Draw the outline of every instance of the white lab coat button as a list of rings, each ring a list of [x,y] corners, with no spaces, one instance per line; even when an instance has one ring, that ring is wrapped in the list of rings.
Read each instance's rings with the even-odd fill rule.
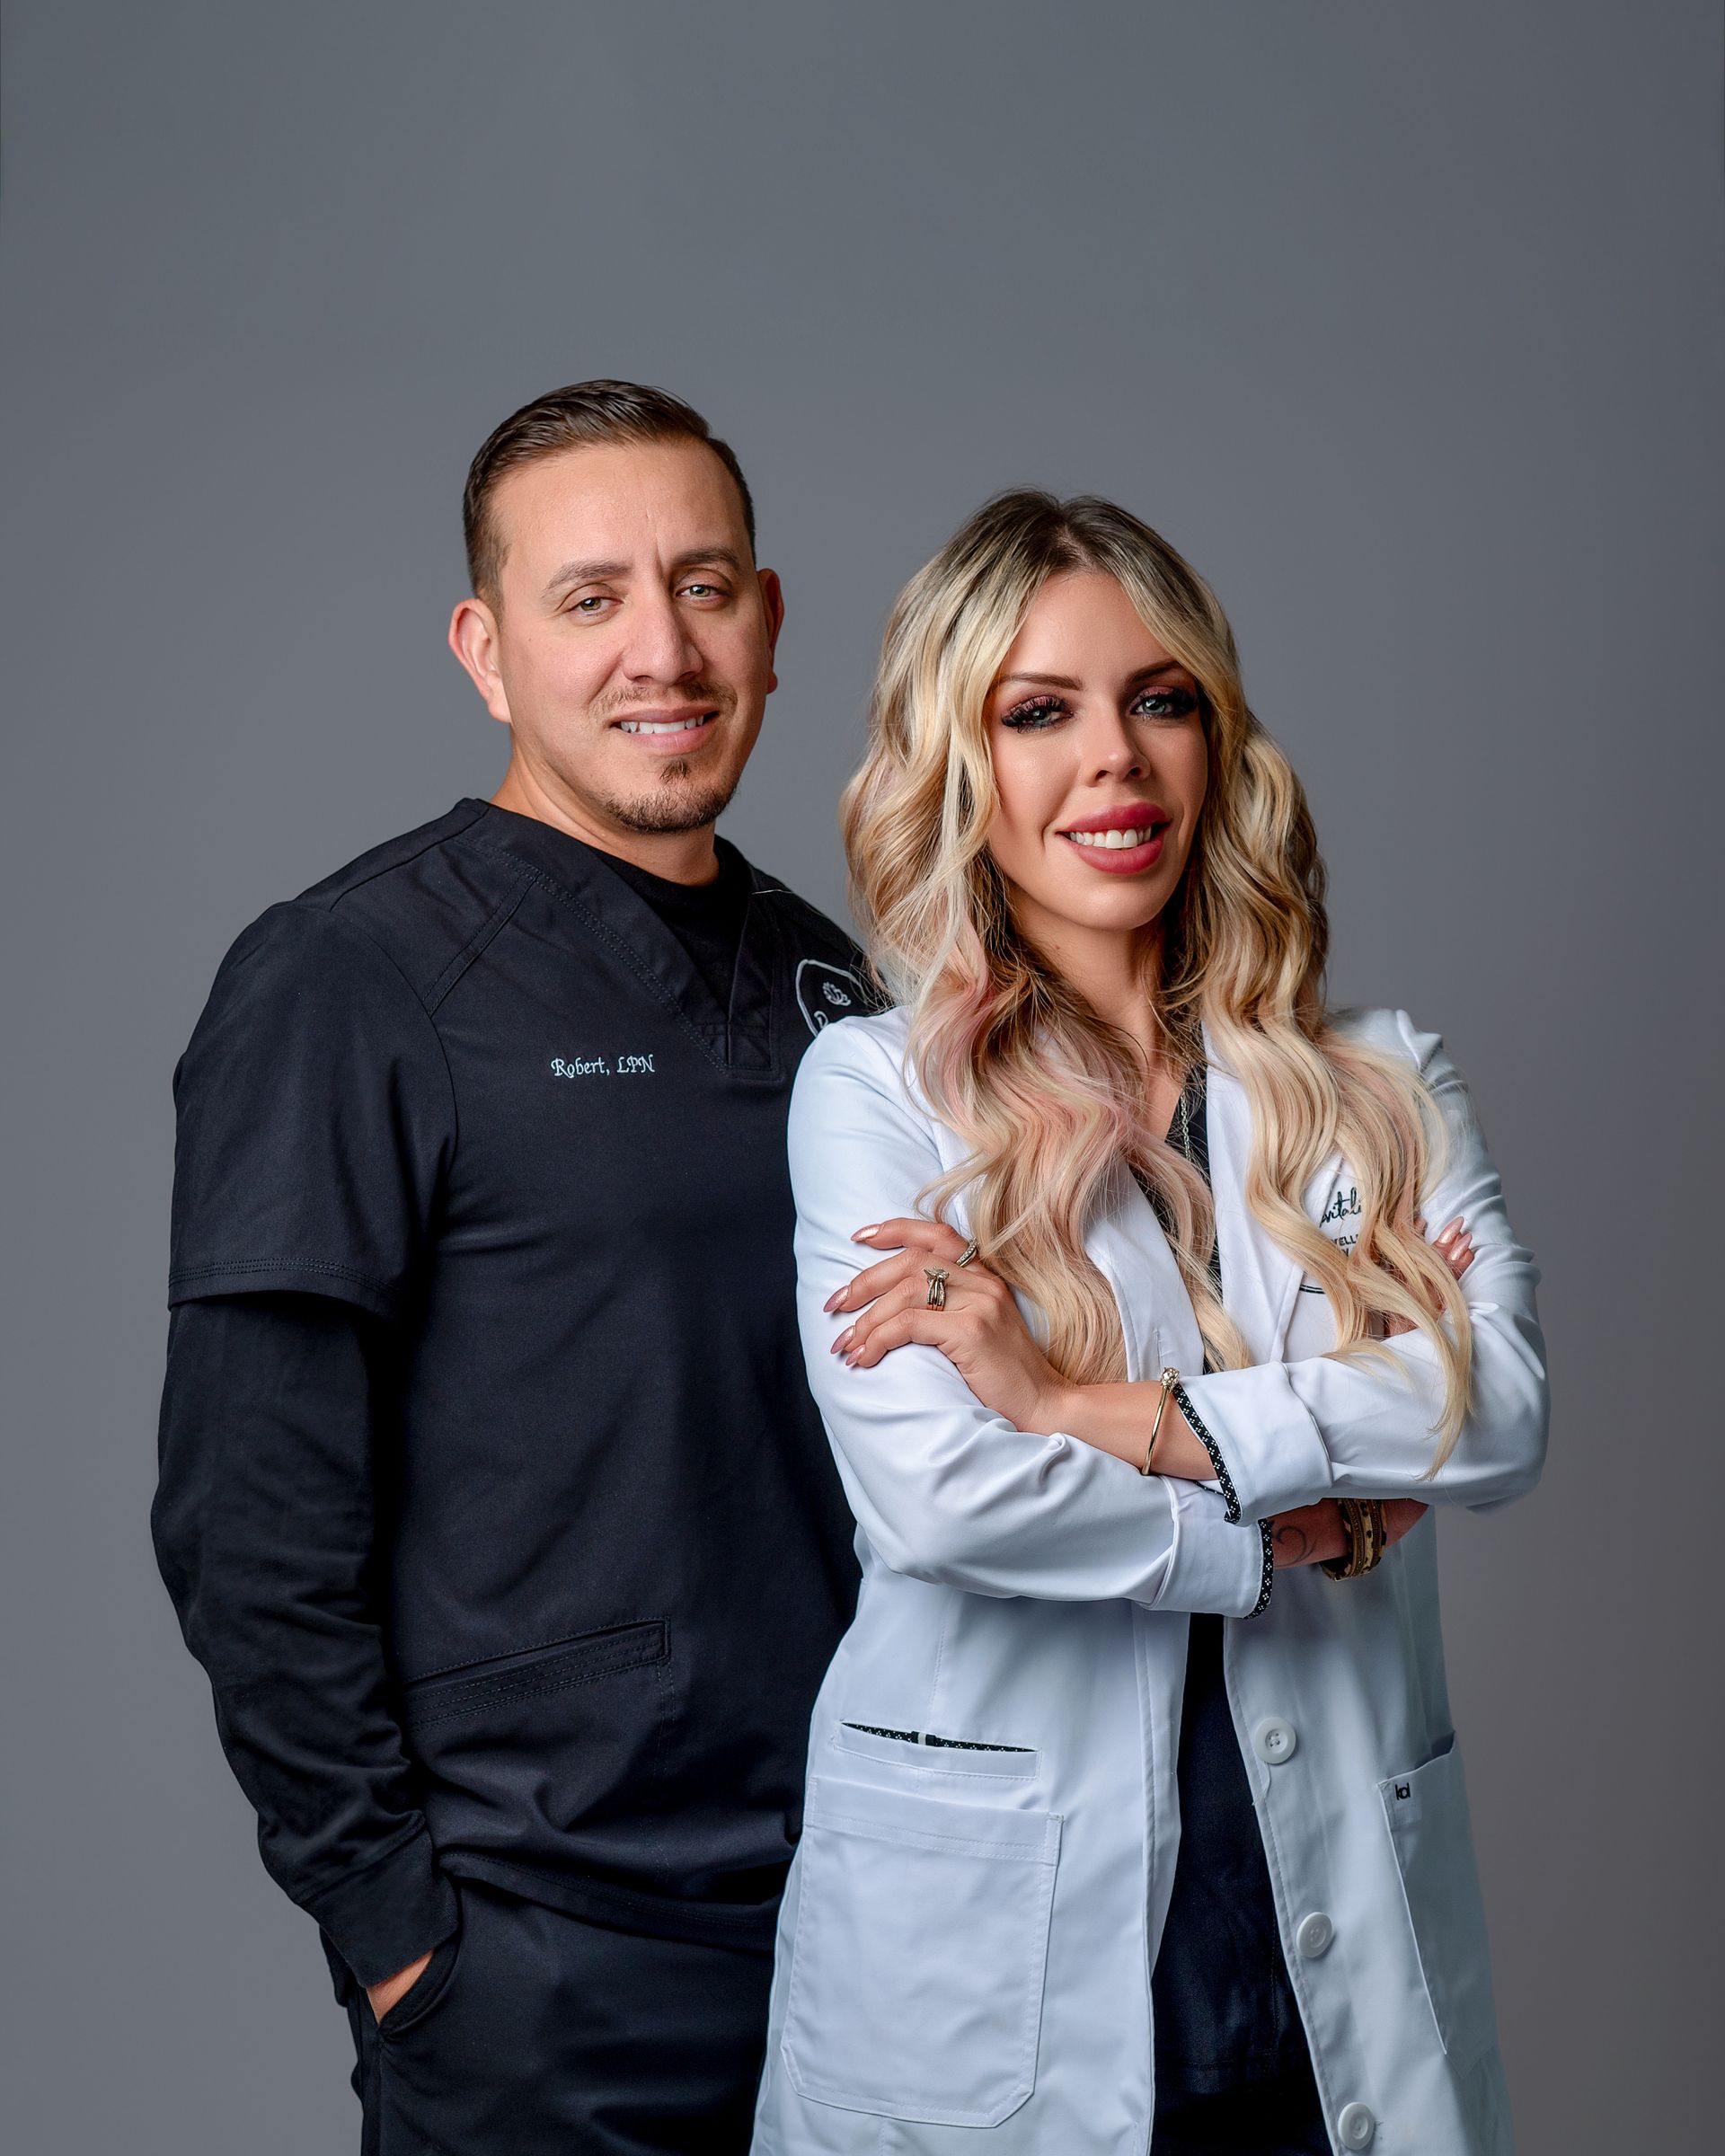
[[[1337,2131],[1343,2147],[1349,2150],[1363,2150],[1370,2145],[1375,2137],[1376,2121],[1374,2115],[1366,2105],[1356,2102],[1345,2106],[1338,2116]]]
[[[1325,1913],[1313,1912],[1303,1917],[1296,1929],[1296,1940],[1299,1952],[1307,1958],[1318,1958],[1325,1953],[1333,1940],[1334,1928],[1332,1922]]]
[[[1260,1721],[1253,1733],[1253,1746],[1260,1759],[1269,1765],[1278,1765],[1290,1758],[1297,1746],[1297,1735],[1292,1725],[1280,1718],[1271,1717]]]

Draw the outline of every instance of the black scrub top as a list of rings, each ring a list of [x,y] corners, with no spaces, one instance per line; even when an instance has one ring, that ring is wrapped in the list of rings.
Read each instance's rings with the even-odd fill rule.
[[[784,1118],[797,1063],[816,1031],[870,1000],[850,939],[721,840],[721,879],[698,895],[632,870],[547,825],[471,800],[260,918],[230,951],[181,1067],[170,1303],[224,1309],[235,1386],[260,1353],[261,1313],[296,1300],[351,1318],[365,1339],[341,1349],[385,1405],[369,1436],[366,1488],[326,1475],[314,1521],[244,1510],[245,1464],[172,1475],[176,1428],[221,1409],[169,1384],[157,1544],[190,1637],[200,1595],[238,1603],[250,1535],[254,1598],[286,1613],[271,1654],[299,1621],[310,1658],[317,1634],[376,1632],[380,1677],[438,1865],[627,1928],[750,1941],[770,1936],[771,1904],[798,1833],[809,1707],[854,1604],[854,1526],[805,1379],[797,1329]],[[384,1847],[341,1877],[285,1880],[359,1966],[388,1952],[360,1904],[395,1852]],[[342,1605],[300,1577],[319,1538],[339,1542],[346,1512],[368,1517],[367,1577]],[[296,1777],[282,1709],[270,1730],[261,1834],[301,1833],[313,1772]],[[221,1668],[224,1632],[204,1624],[219,1715],[292,1692],[291,1671]],[[269,1409],[279,1427],[315,1431],[315,1384],[278,1372]],[[355,1819],[402,1761],[354,1760],[343,1804]],[[228,1536],[220,1581],[205,1545]],[[244,1781],[251,1739],[229,1746]],[[336,1383],[327,1343],[315,1383]]]

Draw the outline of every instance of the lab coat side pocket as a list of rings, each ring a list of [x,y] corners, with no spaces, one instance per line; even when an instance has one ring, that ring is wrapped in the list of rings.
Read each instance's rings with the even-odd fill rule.
[[[789,2081],[805,2099],[901,2120],[959,2126],[995,2126],[1022,2107],[1034,2088],[1051,1907],[1062,1822],[1057,1815],[958,1803],[938,1796],[816,1778],[810,1782],[799,1857],[799,1903],[782,2046]]]
[[[1439,1753],[1417,1769],[1377,1783],[1429,1999],[1445,2051],[1457,2072],[1464,2071],[1497,2041],[1485,1919],[1473,1855],[1460,1751],[1452,1736]]]

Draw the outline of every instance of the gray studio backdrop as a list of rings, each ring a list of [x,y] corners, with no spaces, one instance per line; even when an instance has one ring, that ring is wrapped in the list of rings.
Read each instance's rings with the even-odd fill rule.
[[[1523,1234],[1542,1256],[1557,1408],[1548,1477],[1524,1506],[1443,1524],[1447,1621],[1523,2152],[1540,2156],[1711,2146],[1706,2077],[1716,2051],[1719,1527],[1715,886],[1720,788],[1721,32],[1715,7],[1680,0],[1431,0],[1429,4],[593,5],[15,0],[6,10],[0,264],[4,329],[6,1056],[5,1774],[4,2143],[20,2156],[316,2156],[358,2145],[346,2046],[312,1927],[265,1880],[146,1534],[162,1349],[172,1071],[226,944],[265,905],[500,777],[505,743],[443,649],[464,462],[493,421],[541,388],[596,372],[666,382],[705,409],[741,452],[791,602],[779,694],[728,832],[817,903],[844,906],[834,820],[883,614],[898,585],[982,496],[1012,481],[1117,493],[1189,552],[1231,607],[1255,702],[1307,779],[1333,874],[1337,997],[1401,1003],[1446,1036],[1474,1084]]]

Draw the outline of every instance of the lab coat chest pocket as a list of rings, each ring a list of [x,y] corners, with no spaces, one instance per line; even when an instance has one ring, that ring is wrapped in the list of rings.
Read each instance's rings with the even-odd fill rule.
[[[1022,2106],[1034,2086],[1049,1922],[1061,1825],[1058,1816],[952,1802],[941,1796],[816,1778],[810,1783],[799,1860],[799,1903],[783,2039],[788,2078],[804,2098],[896,2119],[960,2126],[995,2126]]]
[[[1452,1737],[1437,1755],[1413,1771],[1378,1783],[1429,2001],[1446,2052],[1457,2071],[1464,2070],[1496,2040],[1484,1915],[1473,1859],[1460,1753]]]

